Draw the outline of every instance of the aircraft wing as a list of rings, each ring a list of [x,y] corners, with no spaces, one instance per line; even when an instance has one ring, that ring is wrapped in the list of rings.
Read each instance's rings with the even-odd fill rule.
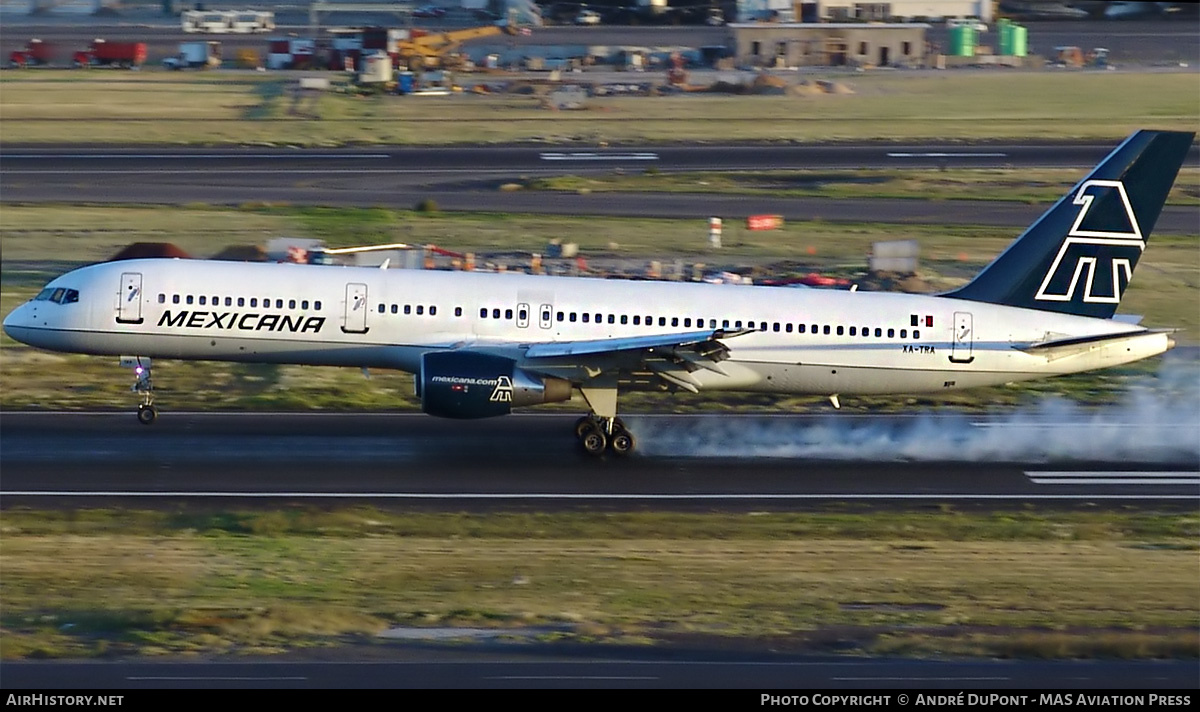
[[[525,348],[521,367],[579,382],[607,375],[628,379],[638,373],[658,377],[672,386],[697,393],[699,384],[689,375],[702,368],[726,376],[719,363],[729,358],[729,349],[721,340],[749,333],[754,330],[707,330],[701,331],[596,340],[538,343]]]

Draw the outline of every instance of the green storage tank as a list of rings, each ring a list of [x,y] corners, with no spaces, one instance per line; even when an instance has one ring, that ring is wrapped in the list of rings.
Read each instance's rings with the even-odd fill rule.
[[[950,37],[950,54],[953,56],[974,56],[975,52],[976,36],[976,32],[973,27],[962,26],[951,28]]]
[[[998,30],[998,54],[1004,56],[1013,55],[1013,38],[1015,26],[1007,22],[1000,22]]]
[[[1014,56],[1023,57],[1027,56],[1028,51],[1027,44],[1027,27],[1019,25],[1012,25],[1012,50],[1011,54]]]

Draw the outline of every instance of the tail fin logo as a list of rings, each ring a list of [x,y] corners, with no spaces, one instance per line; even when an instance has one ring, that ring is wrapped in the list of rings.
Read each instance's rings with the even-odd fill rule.
[[[1147,245],[1123,184],[1119,181],[1097,179],[1085,181],[1076,193],[1073,203],[1082,207],[1034,297],[1037,301],[1073,302],[1080,281],[1084,281],[1082,301],[1086,303],[1119,303],[1124,288],[1131,279],[1133,268]]]

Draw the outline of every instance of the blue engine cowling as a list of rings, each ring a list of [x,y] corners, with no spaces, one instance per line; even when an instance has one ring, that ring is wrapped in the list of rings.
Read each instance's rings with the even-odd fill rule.
[[[424,353],[416,383],[423,411],[434,416],[459,419],[474,419],[506,415],[515,407],[565,401],[571,398],[571,383],[563,379],[532,374],[516,367],[514,360],[499,356],[469,351],[446,351]]]

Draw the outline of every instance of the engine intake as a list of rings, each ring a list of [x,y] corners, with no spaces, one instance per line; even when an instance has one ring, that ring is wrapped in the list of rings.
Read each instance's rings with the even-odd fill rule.
[[[514,407],[570,400],[572,387],[568,380],[532,374],[517,367],[513,359],[465,350],[424,353],[417,381],[423,412],[435,416],[459,419],[477,419],[509,414]]]

